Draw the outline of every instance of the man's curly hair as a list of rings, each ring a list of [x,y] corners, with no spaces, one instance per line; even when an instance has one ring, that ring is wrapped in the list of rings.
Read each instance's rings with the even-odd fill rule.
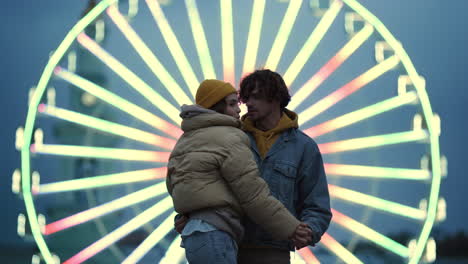
[[[245,103],[249,97],[252,91],[257,87],[259,93],[261,97],[269,101],[277,100],[280,104],[282,110],[287,106],[291,98],[289,91],[283,79],[279,74],[268,69],[260,69],[262,70],[257,70],[243,78],[240,84],[239,98],[241,102]]]

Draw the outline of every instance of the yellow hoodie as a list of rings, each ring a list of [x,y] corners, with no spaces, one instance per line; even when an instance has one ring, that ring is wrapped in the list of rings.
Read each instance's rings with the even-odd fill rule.
[[[289,128],[298,128],[298,115],[295,113],[287,109],[285,109],[276,127],[267,131],[263,131],[256,128],[251,120],[246,116],[242,117],[243,125],[243,129],[248,132],[251,132],[254,136],[258,150],[262,158],[264,158],[268,152],[271,147],[275,142],[283,131]]]

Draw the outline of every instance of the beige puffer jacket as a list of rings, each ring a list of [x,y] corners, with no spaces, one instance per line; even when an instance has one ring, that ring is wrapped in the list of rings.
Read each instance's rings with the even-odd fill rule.
[[[197,210],[209,208],[232,207],[240,216],[244,213],[276,238],[284,240],[291,236],[300,222],[277,200],[272,196],[266,182],[261,178],[249,146],[249,139],[240,128],[241,122],[233,117],[195,106],[184,106],[181,114],[183,118],[182,127],[184,133],[178,141],[169,159],[166,183],[169,192],[173,199],[175,209],[178,213],[185,214]]]

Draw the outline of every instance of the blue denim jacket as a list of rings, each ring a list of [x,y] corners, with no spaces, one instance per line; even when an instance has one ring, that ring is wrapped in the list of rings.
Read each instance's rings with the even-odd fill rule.
[[[254,136],[247,132],[250,138],[253,153],[261,173],[261,177],[268,183],[273,196],[282,202],[292,214],[296,216],[299,220],[308,224],[315,234],[312,239],[311,246],[315,245],[328,227],[332,216],[330,209],[330,202],[326,176],[324,170],[322,158],[317,145],[312,139],[301,131],[295,128],[291,128],[282,132],[278,139],[270,149],[263,160],[260,155],[255,142]],[[248,219],[245,219],[244,224],[246,229],[244,238],[242,242],[243,246],[265,246],[285,249],[294,250],[294,246],[291,242],[274,240],[269,234],[260,227]]]

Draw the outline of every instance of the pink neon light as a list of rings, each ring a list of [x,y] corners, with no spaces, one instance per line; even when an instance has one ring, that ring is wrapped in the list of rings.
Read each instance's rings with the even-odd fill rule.
[[[308,247],[305,247],[301,249],[300,248],[299,253],[303,259],[307,264],[320,264],[320,262]]]
[[[317,87],[321,85],[323,81],[327,79],[349,56],[343,56],[346,51],[347,50],[341,50],[339,53],[335,54],[335,56],[326,63],[314,76],[305,83],[303,87],[299,88],[302,89],[307,86],[309,86],[309,94],[313,92]]]

